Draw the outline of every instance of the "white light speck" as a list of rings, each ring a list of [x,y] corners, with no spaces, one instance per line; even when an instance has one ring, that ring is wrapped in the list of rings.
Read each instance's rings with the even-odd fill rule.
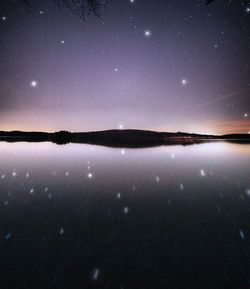
[[[123,212],[125,213],[123,214],[128,214],[129,212],[129,208],[128,207],[124,207]]]
[[[30,194],[33,194],[34,193],[34,189],[32,187],[30,190]]]
[[[42,10],[39,12],[41,16],[42,14],[43,16],[43,11]]]
[[[29,173],[26,173],[26,178],[29,178]]]
[[[181,82],[182,86],[186,86],[188,84],[188,80],[186,79],[182,79]]]
[[[65,44],[65,41],[63,40],[61,40],[61,44]]]
[[[117,199],[120,199],[121,197],[121,193],[119,193],[121,192],[117,193]]]
[[[206,173],[204,169],[201,169],[200,172],[201,177],[205,177],[206,175]]]
[[[135,3],[135,0],[130,0],[130,3],[133,3],[131,4]]]
[[[5,175],[3,173],[1,176],[1,179],[4,179],[5,177]]]
[[[14,170],[14,172],[12,172],[12,176],[15,177],[17,176],[17,174]]]
[[[161,177],[157,176],[155,177],[155,181],[159,183],[160,182],[160,178]]]
[[[69,172],[66,171],[65,174],[65,176],[69,176]]]
[[[90,180],[93,176],[92,173],[88,173],[88,175],[87,175]]]
[[[65,234],[63,233],[65,232],[63,226],[61,229],[60,227],[59,234],[61,235]]]
[[[92,278],[94,281],[98,280],[99,274],[100,274],[100,270],[97,268],[93,271]]]
[[[124,127],[121,123],[118,127],[119,129],[123,129]]]
[[[121,150],[121,154],[124,155],[125,155],[125,150],[123,150],[125,149]]]
[[[250,198],[250,189],[248,189],[247,188],[246,193]]]
[[[2,21],[6,21],[7,19],[6,15],[5,17],[4,15],[2,18]]]
[[[244,117],[247,118],[248,118],[248,113],[244,113]]]
[[[33,88],[36,88],[38,86],[38,82],[34,80],[30,82],[30,86]]]
[[[244,240],[245,240],[245,235],[243,231],[241,230],[239,230],[240,237]]]
[[[145,36],[149,38],[150,36],[151,38],[151,34],[152,34],[150,30],[145,30],[144,33]]]
[[[118,72],[120,70],[117,68],[115,68],[115,72]]]
[[[174,159],[175,157],[175,155],[173,154],[171,154],[171,158]]]
[[[179,185],[181,191],[185,190],[184,189],[184,185],[182,184]]]

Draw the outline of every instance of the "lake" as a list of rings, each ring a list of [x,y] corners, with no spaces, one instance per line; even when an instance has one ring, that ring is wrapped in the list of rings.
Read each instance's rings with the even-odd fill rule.
[[[58,288],[107,288],[128,289],[153,288],[245,289],[250,288],[250,145],[233,144],[220,142],[186,146],[166,146],[142,149],[122,149],[78,144],[58,145],[50,143],[9,143],[1,142],[0,150],[0,288],[8,289],[31,288],[35,289]]]

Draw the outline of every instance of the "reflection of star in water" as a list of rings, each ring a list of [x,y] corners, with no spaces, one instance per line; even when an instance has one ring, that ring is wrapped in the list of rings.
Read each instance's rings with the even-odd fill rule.
[[[203,177],[207,176],[206,175],[206,173],[204,169],[201,169],[200,171],[200,175]]]
[[[96,281],[98,279],[100,272],[101,271],[97,268],[96,268],[93,273],[92,278],[92,279]]]
[[[244,240],[245,239],[245,235],[243,231],[241,230],[239,230],[240,237]]]
[[[64,233],[64,228],[62,228],[64,227],[60,228],[59,233],[61,235],[65,234]]]
[[[124,214],[128,214],[129,212],[129,208],[128,207],[124,207],[123,212],[124,210]]]

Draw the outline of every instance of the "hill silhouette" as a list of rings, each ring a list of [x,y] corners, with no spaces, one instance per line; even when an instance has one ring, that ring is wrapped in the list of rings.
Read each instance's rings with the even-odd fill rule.
[[[11,142],[52,142],[57,144],[78,143],[92,144],[113,147],[125,147],[132,148],[149,147],[165,145],[189,145],[207,142],[223,141],[241,143],[250,143],[250,135],[246,134],[234,134],[217,136],[215,135],[210,135],[194,134],[179,132],[175,133],[150,131],[146,130],[127,129],[125,130],[110,130],[86,132],[78,132],[74,133],[66,131],[61,131],[53,133],[41,132],[6,131],[0,131],[0,141]]]

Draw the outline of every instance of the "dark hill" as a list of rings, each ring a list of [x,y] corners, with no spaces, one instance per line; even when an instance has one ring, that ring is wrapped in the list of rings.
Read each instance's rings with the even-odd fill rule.
[[[218,141],[227,141],[243,143],[250,143],[250,135],[246,134],[235,134],[219,136],[211,135],[194,134],[178,132],[177,133],[161,132],[142,130],[129,129],[127,130],[109,130],[103,131],[83,132],[73,133],[66,131],[61,131],[53,133],[39,132],[33,132],[11,131],[10,132],[0,131],[0,141],[15,142],[21,141],[26,142],[42,142],[47,141],[59,144],[74,143],[81,143],[101,145],[116,147],[146,147],[164,145],[186,145],[205,142]]]

